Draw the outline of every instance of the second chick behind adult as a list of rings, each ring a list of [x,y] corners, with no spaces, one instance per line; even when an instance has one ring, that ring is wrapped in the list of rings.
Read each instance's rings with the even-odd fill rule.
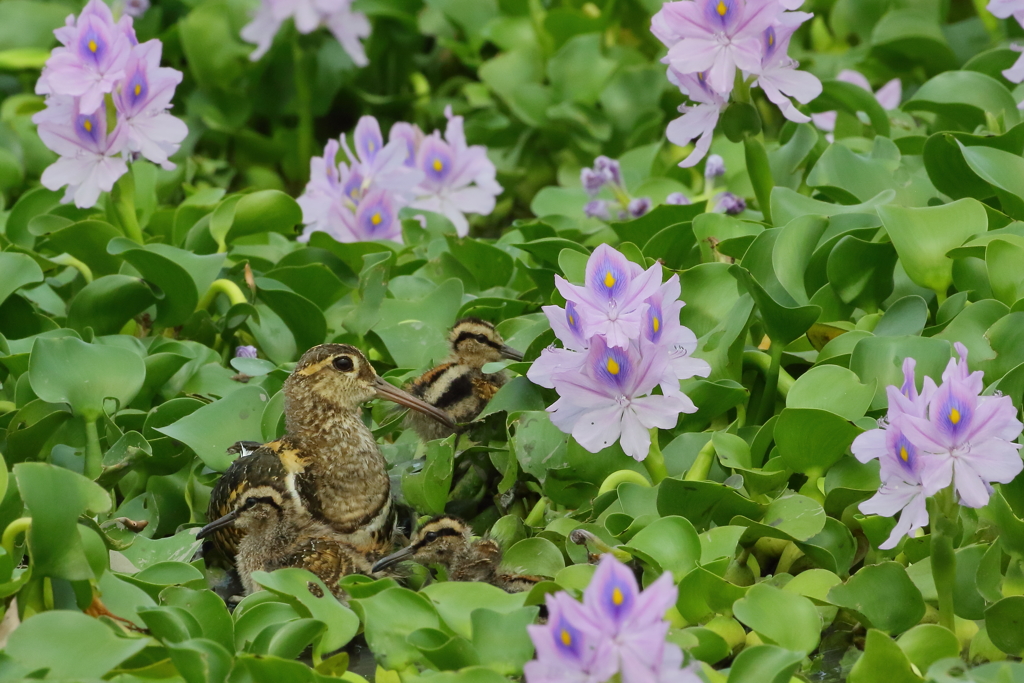
[[[450,354],[443,363],[426,372],[405,388],[410,394],[444,411],[457,423],[466,423],[475,419],[508,378],[504,372],[485,373],[481,370],[485,364],[506,359],[523,361],[523,354],[505,344],[503,339],[491,323],[470,317],[457,321],[449,333]],[[406,425],[414,430],[425,440],[443,438],[453,433],[450,428],[429,418],[425,419],[416,413],[410,412],[406,419]]]

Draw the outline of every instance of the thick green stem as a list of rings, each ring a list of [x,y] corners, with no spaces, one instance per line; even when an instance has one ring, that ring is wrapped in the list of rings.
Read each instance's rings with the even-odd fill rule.
[[[701,448],[695,460],[686,474],[683,480],[690,481],[705,481],[708,475],[715,456],[715,448],[713,443],[713,439],[709,439],[705,446]]]
[[[625,469],[627,470],[619,470],[607,476],[600,486],[598,495],[602,495],[609,492],[617,489],[618,485],[625,482],[630,482],[642,486],[649,487],[650,483],[637,471]]]
[[[957,529],[956,518],[956,505],[953,501],[951,489],[945,489],[929,500],[931,523],[930,557],[933,578],[938,598],[939,616],[939,623],[955,633],[954,594],[956,579],[956,560],[953,541]]]
[[[309,80],[306,76],[305,69],[305,54],[300,44],[300,36],[296,31],[293,41],[293,55],[296,102],[298,113],[297,146],[299,169],[299,177],[304,182],[308,180],[309,166],[314,144],[314,131],[312,107],[312,92]]]
[[[773,223],[770,208],[770,198],[774,183],[766,151],[762,142],[757,137],[746,137],[744,141],[746,163],[749,176],[765,222],[770,225]]]
[[[13,402],[4,400],[0,400],[0,415],[17,410],[17,405]]]
[[[197,306],[197,310],[203,310],[209,307],[213,302],[218,294],[223,294],[228,297],[232,305],[249,303],[242,291],[233,281],[225,279],[218,279],[212,283],[207,291],[200,300]]]
[[[660,448],[659,439],[659,428],[653,428],[650,430],[651,442],[650,449],[646,458],[642,461],[650,476],[654,484],[658,484],[668,476],[663,455]]]
[[[102,462],[103,454],[100,445],[97,424],[97,418],[93,417],[85,417],[86,440],[87,439],[86,445],[84,471],[83,475],[92,480],[97,479],[102,473]]]
[[[760,351],[748,350],[743,353],[743,361],[744,365],[752,366],[759,370],[766,377],[771,366],[771,356]],[[780,365],[777,388],[778,394],[785,399],[796,380],[784,369]]]
[[[63,265],[72,267],[79,271],[87,284],[92,282],[94,278],[92,271],[88,265],[67,253],[65,253],[55,256],[49,258],[50,261]]]
[[[783,344],[772,340],[769,350],[770,364],[765,379],[765,385],[758,411],[757,424],[764,424],[774,413],[776,398],[781,370],[781,361],[784,350]]]
[[[128,238],[140,244],[144,243],[142,231],[137,218],[135,204],[135,186],[133,173],[129,169],[115,184],[111,192],[111,196],[117,216]]]
[[[32,517],[22,517],[11,522],[4,531],[0,543],[9,556],[13,555],[15,544],[18,536],[22,533],[27,534],[32,525]]]
[[[524,525],[532,527],[538,527],[542,525],[544,521],[544,517],[548,503],[548,499],[545,497],[540,499],[528,515],[524,521]]]

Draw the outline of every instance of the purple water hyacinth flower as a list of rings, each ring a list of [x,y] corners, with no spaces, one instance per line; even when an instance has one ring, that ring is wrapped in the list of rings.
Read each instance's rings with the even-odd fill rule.
[[[136,19],[140,18],[147,12],[150,7],[150,0],[125,0],[123,8],[124,14]]]
[[[526,626],[536,649],[536,658],[523,666],[526,683],[604,683],[616,674],[617,663],[613,653],[602,646],[602,633],[593,627],[586,615],[584,607],[563,591],[546,596],[549,617],[546,624]]]
[[[905,432],[910,441],[937,463],[925,482],[927,488],[941,489],[952,483],[962,505],[978,508],[987,504],[992,492],[992,483],[1010,483],[1024,468],[1018,452],[1021,446],[1013,442],[1021,433],[1024,426],[1017,418],[1017,411],[1010,398],[1005,396],[980,396],[982,385],[981,373],[969,373],[967,366],[967,349],[957,342],[956,349],[960,357],[959,361],[951,360],[943,375],[943,383],[931,396],[928,402],[928,419],[906,415]]]
[[[184,122],[167,112],[177,86],[182,80],[182,72],[171,68],[160,67],[162,45],[159,40],[150,40],[133,48],[126,64],[124,79],[120,82],[113,99],[122,125],[127,129],[129,151],[138,154],[168,170],[173,170],[176,166],[167,158],[178,150],[188,131]]]
[[[423,140],[417,153],[417,167],[425,176],[417,189],[418,197],[411,203],[412,207],[443,214],[451,221],[460,237],[469,233],[469,224],[465,214],[489,215],[496,205],[496,196],[502,192],[502,187],[496,182],[496,170],[493,163],[488,159],[484,146],[467,146],[463,126],[463,117],[453,115],[449,106],[445,113],[449,120],[443,139],[437,131]]]
[[[349,147],[346,135],[341,137],[341,144],[352,165],[352,174],[345,189],[346,197],[355,202],[372,187],[387,189],[402,199],[403,205],[411,201],[416,195],[416,189],[423,179],[423,173],[417,169],[408,167],[406,163],[408,148],[404,142],[398,140],[384,144],[379,125],[375,117],[365,116],[358,121],[353,137],[355,153]]]
[[[95,205],[101,192],[109,192],[118,178],[128,171],[125,159],[120,156],[127,146],[127,131],[120,123],[108,135],[106,108],[101,106],[88,115],[79,113],[81,104],[73,97],[55,95],[48,98],[46,109],[34,115],[32,121],[37,124],[39,137],[47,147],[61,156],[58,160],[45,169],[40,182],[49,189],[54,190],[67,186],[62,204],[73,200],[78,208],[89,208]]]
[[[650,198],[646,197],[635,198],[630,201],[627,207],[627,211],[630,217],[637,218],[646,214],[651,209],[652,205]]]
[[[588,194],[593,197],[605,186],[607,179],[604,175],[590,168],[585,168],[581,170],[581,183]]]
[[[244,40],[257,46],[250,56],[251,61],[257,61],[269,50],[277,33],[284,22],[291,17],[299,33],[308,34],[325,25],[357,66],[365,66],[368,62],[361,40],[369,36],[371,31],[370,22],[364,14],[352,11],[352,0],[262,0],[250,23],[241,29],[241,36]]]
[[[583,323],[574,303],[568,300],[565,308],[554,306],[546,306],[542,308],[557,339],[562,342],[564,348],[549,347],[543,350],[540,356],[531,365],[526,377],[534,383],[547,388],[555,388],[554,374],[558,372],[580,370],[585,361],[589,343],[583,332]]]
[[[891,111],[897,109],[900,105],[902,97],[902,84],[900,79],[896,78],[891,80],[874,93],[876,99],[884,110]],[[830,134],[825,136],[831,140],[831,135],[835,128],[837,117],[837,111],[828,111],[819,113],[811,114],[811,119],[817,128]],[[842,70],[835,79],[856,85],[872,93],[872,87],[866,77],[854,70]]]
[[[775,0],[681,0],[676,2],[666,2],[652,20],[652,32],[670,49],[664,61],[681,74],[707,72],[707,80],[713,90],[726,97],[732,90],[737,68],[754,73],[761,65],[762,50],[761,41],[764,30],[777,20],[783,9]]]
[[[744,199],[730,192],[721,192],[715,198],[715,210],[719,212],[723,212],[729,215],[737,215],[746,210],[746,203]]]
[[[709,377],[712,368],[705,360],[692,357],[697,348],[698,341],[693,331],[680,323],[680,313],[685,304],[680,298],[681,290],[679,276],[674,274],[646,301],[647,307],[644,313],[641,349],[645,354],[663,352],[669,357],[665,375],[660,383],[664,394],[679,395],[689,406],[693,403],[679,391],[679,381],[696,377]]]
[[[809,72],[797,70],[798,63],[789,57],[787,53],[791,37],[798,27],[813,16],[809,13],[795,12],[787,12],[780,17],[778,21],[763,31],[763,55],[760,66],[755,72],[758,79],[753,83],[762,89],[769,100],[776,104],[786,118],[797,123],[804,123],[810,121],[810,117],[797,110],[790,99],[791,96],[805,105],[822,93],[822,85],[819,79]]]
[[[610,158],[602,155],[595,158],[594,167],[594,171],[604,177],[606,181],[621,188],[624,187],[621,171],[621,166],[619,161]]]
[[[692,404],[677,396],[649,394],[664,376],[667,359],[664,354],[641,355],[635,346],[621,348],[608,346],[601,335],[592,338],[582,372],[555,372],[553,379],[560,398],[548,408],[553,423],[564,432],[569,433],[588,451],[595,453],[619,440],[625,453],[638,460],[646,459],[650,446],[650,428],[674,428],[680,412],[693,412]]]
[[[589,218],[596,218],[605,221],[610,221],[612,217],[609,208],[609,202],[606,200],[594,199],[587,203],[584,208],[584,214]]]
[[[707,157],[705,164],[705,168],[704,175],[705,179],[714,179],[723,176],[726,172],[726,168],[724,160],[720,155],[713,154]]]
[[[666,197],[665,204],[674,205],[690,205],[691,201],[681,192],[673,192]]]
[[[397,207],[391,194],[383,189],[375,189],[368,192],[360,202],[355,214],[355,232],[363,240],[389,240],[401,242],[401,225],[397,215]]]
[[[560,276],[555,275],[555,284],[562,296],[576,306],[582,317],[585,337],[589,338],[597,334],[605,335],[607,343],[614,347],[626,347],[632,339],[638,339],[640,334],[644,301],[656,292],[661,283],[661,267],[658,263],[645,271],[637,265],[630,262],[619,252],[606,244],[598,246],[588,260],[584,286],[573,285]]]
[[[322,157],[313,157],[310,161],[310,178],[302,195],[296,200],[303,212],[303,223],[315,230],[324,230],[317,225],[326,220],[333,204],[342,201],[344,192],[341,181],[341,169],[335,158],[340,148],[339,141],[332,139],[327,142]],[[344,169],[347,173],[347,164]]]
[[[235,358],[257,358],[258,354],[256,347],[249,345],[243,345],[236,347]]]
[[[399,142],[405,145],[407,152],[404,163],[408,167],[415,169],[418,150],[420,145],[424,139],[424,135],[418,126],[404,122],[396,122],[392,127],[389,133],[389,142],[401,141]]]
[[[681,105],[678,109],[684,116],[669,123],[665,134],[671,143],[681,147],[689,145],[691,141],[697,140],[693,152],[678,165],[682,167],[693,167],[708,153],[715,129],[727,100],[710,88],[703,73],[691,74],[683,74],[675,71],[670,67],[668,73],[669,81],[678,86],[695,104],[689,106]]]
[[[130,30],[131,18],[126,16],[120,24],[115,24],[111,10],[102,0],[90,0],[77,19],[72,14],[67,17],[65,26],[53,31],[63,46],[54,49],[36,84],[36,94],[66,95],[78,98],[80,113],[91,114],[99,108],[105,94],[113,92],[116,85],[122,79],[135,33]]]

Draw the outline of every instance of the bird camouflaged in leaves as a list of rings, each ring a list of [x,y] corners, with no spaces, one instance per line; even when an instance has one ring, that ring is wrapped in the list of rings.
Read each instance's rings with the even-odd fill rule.
[[[481,370],[485,364],[506,359],[523,361],[523,354],[507,345],[491,323],[472,317],[457,321],[449,333],[450,354],[444,362],[428,371],[405,387],[409,393],[446,412],[454,422],[462,424],[475,420],[493,396],[508,379],[504,372],[485,373]],[[415,413],[410,413],[406,420],[407,426],[413,429],[425,440],[443,438],[456,431],[448,426]]]
[[[267,486],[289,492],[313,520],[328,525],[340,540],[357,548],[368,556],[390,552],[396,520],[386,463],[369,428],[363,423],[361,405],[376,396],[428,414],[453,429],[454,425],[446,413],[381,380],[359,349],[344,344],[324,344],[308,350],[284,384],[286,435],[236,459],[213,488],[208,510],[208,520],[223,518],[237,508],[240,498],[256,487]],[[231,524],[208,532],[214,549],[229,560],[237,553],[243,531]],[[239,443],[240,450],[251,444]]]
[[[450,581],[476,581],[489,583],[511,593],[527,591],[543,579],[541,577],[514,573],[501,568],[502,551],[495,540],[483,538],[471,541],[472,531],[468,524],[459,518],[447,515],[441,515],[426,522],[415,532],[408,546],[377,561],[372,567],[372,572],[381,572],[404,560],[411,560],[423,565],[438,564],[445,568]]]
[[[308,570],[321,579],[336,598],[345,599],[337,582],[344,576],[357,573],[371,575],[374,557],[340,539],[330,526],[312,519],[296,495],[279,484],[254,486],[236,500],[238,504],[232,511],[208,524],[197,533],[197,538],[204,538],[225,529],[244,531],[235,560],[237,571],[247,595],[262,589],[252,578],[252,572],[294,567]]]

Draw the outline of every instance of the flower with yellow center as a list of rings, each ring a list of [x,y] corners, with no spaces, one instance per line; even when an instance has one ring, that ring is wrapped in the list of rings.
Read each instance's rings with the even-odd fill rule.
[[[379,226],[382,222],[381,213],[377,212],[372,215],[371,220],[374,226]]]
[[[728,8],[723,0],[719,0],[719,2],[716,7],[716,11],[719,15],[724,17],[727,12],[728,12]]]
[[[612,595],[612,600],[614,605],[618,606],[622,605],[624,601],[624,597],[622,592],[620,588],[616,586],[613,590]]]
[[[134,93],[137,98],[141,93],[142,87],[141,89],[141,84],[136,84],[134,88]]]
[[[614,358],[609,356],[607,360],[606,367],[609,373],[613,375],[618,375],[620,371],[620,367]]]
[[[572,645],[572,637],[570,633],[567,629],[562,629],[560,635],[561,642],[564,646],[569,647]]]
[[[90,119],[86,119],[83,124],[83,128],[88,132],[91,132],[93,127],[92,121]]]
[[[443,170],[444,166],[443,162],[439,159],[435,159],[432,165],[433,169],[437,172],[441,172]]]
[[[655,317],[652,318],[652,327],[654,332],[656,333],[659,331],[660,327],[660,323],[659,318],[655,316]]]
[[[899,454],[900,458],[905,462],[909,461],[909,454],[907,450],[906,446],[901,446]]]
[[[90,40],[88,43],[88,48],[92,53],[96,53],[98,49],[98,46],[95,40]]]
[[[611,271],[607,271],[604,279],[604,283],[607,288],[611,288],[616,284],[616,280]]]
[[[961,419],[961,413],[955,408],[950,409],[949,418],[951,423],[955,425],[959,423]]]

